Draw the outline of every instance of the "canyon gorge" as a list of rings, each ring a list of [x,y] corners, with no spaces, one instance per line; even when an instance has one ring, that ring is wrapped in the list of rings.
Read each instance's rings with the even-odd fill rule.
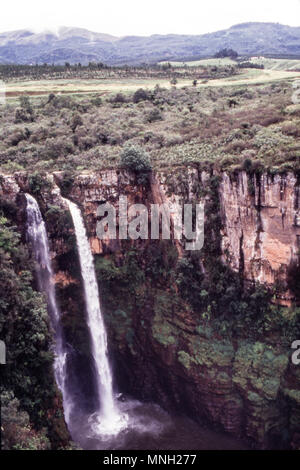
[[[205,171],[194,168],[181,172],[152,174],[148,185],[137,184],[133,175],[123,170],[107,170],[74,175],[58,172],[46,175],[29,175],[24,172],[0,175],[0,196],[2,205],[12,204],[10,216],[25,243],[28,218],[26,210],[28,198],[34,197],[40,209],[48,235],[50,256],[64,344],[60,344],[56,334],[56,343],[67,354],[68,386],[72,388],[73,401],[79,400],[86,411],[92,413],[97,407],[96,387],[101,399],[112,386],[109,382],[109,366],[102,363],[98,378],[92,358],[98,354],[99,337],[94,337],[96,312],[92,323],[86,320],[86,301],[99,288],[100,303],[107,332],[107,346],[117,390],[144,403],[156,403],[169,412],[180,413],[242,440],[255,448],[287,448],[300,449],[300,367],[291,362],[291,342],[300,338],[299,304],[300,298],[300,176],[291,172],[281,174]],[[183,240],[140,240],[98,239],[96,232],[98,206],[108,202],[117,208],[120,195],[126,195],[129,203],[168,204],[171,215],[176,203],[205,202],[204,248],[198,252],[185,252]],[[90,290],[84,285],[82,260],[74,228],[74,204],[82,211],[81,231],[85,228],[94,262],[95,278],[90,278]],[[55,442],[61,445],[70,439],[62,416],[55,424]],[[63,409],[59,391],[49,411],[49,420],[53,419],[55,408]],[[63,388],[58,378],[56,361],[56,379],[59,389]],[[99,379],[106,375],[106,389]],[[85,261],[90,251],[85,247]]]

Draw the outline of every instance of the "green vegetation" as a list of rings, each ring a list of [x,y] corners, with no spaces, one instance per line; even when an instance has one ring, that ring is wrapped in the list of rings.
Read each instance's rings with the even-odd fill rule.
[[[162,241],[147,247],[126,251],[124,256],[96,257],[96,270],[108,323],[113,322],[113,329],[119,336],[119,347],[125,347],[121,340],[133,326],[133,316],[149,323],[144,311],[146,304],[150,310],[151,325],[153,337],[160,343],[167,346],[177,343],[180,328],[186,329],[182,322],[184,317],[191,317],[196,326],[192,329],[202,335],[204,331],[212,337],[219,336],[231,341],[235,338],[244,338],[250,341],[263,341],[275,346],[279,341],[283,348],[289,348],[294,338],[300,335],[299,308],[287,309],[271,302],[276,288],[269,290],[258,283],[246,289],[243,286],[243,279],[221,262],[218,232],[218,225],[215,220],[211,227],[211,235],[206,238],[206,243],[200,254],[192,253],[178,260],[175,249],[170,242]],[[216,244],[210,243],[213,238]]]
[[[28,179],[29,183],[30,192],[34,195],[40,195],[41,191],[44,190],[44,191],[51,188],[51,184],[44,173],[35,172],[32,174],[30,174]]]
[[[69,65],[51,65],[47,64],[34,66],[10,64],[8,65],[0,64],[0,78],[6,82],[38,81],[65,80],[72,81],[89,80],[92,84],[97,80],[106,80],[131,79],[140,80],[146,77],[155,79],[190,78],[194,77],[196,73],[202,78],[219,77],[229,76],[238,72],[235,62],[230,59],[210,59],[186,63],[180,62],[163,62],[156,64],[137,66],[124,66],[112,67],[99,63],[91,63],[88,65],[81,65],[77,64]],[[188,66],[192,64],[195,67],[199,65],[198,69],[191,70]],[[218,70],[212,70],[211,66],[219,65]],[[175,71],[173,67],[177,67]]]
[[[133,146],[125,147],[122,152],[120,158],[120,163],[121,167],[134,173],[136,178],[137,184],[146,184],[149,180],[149,176],[152,169],[149,157],[143,149]]]
[[[194,60],[183,62],[176,61],[162,62],[160,64],[165,67],[169,66],[170,67],[205,67],[216,67],[216,65],[219,69],[221,67],[232,66],[236,66],[237,62],[236,61],[231,59],[232,58],[207,58],[209,59],[204,59]]]
[[[44,429],[37,431],[32,428],[28,413],[20,409],[20,401],[16,398],[12,392],[2,391],[1,396],[1,419],[3,432],[1,432],[2,436],[2,450],[47,450],[51,449],[49,440]]]
[[[191,362],[194,362],[193,358],[187,353],[184,351],[180,351],[182,350],[178,351],[178,360],[186,369],[190,369],[191,365]]]
[[[110,331],[114,333],[113,343],[118,345],[119,349],[121,350],[128,346],[133,354],[135,353],[133,344],[135,332],[134,332],[132,319],[135,309],[143,309],[145,298],[145,274],[139,264],[137,251],[132,249],[128,249],[122,262],[112,256],[105,258],[98,256],[95,261],[95,267],[101,295],[102,303]]]
[[[232,59],[236,59],[238,57],[238,53],[234,50],[230,48],[224,48],[220,50],[215,54],[215,58],[223,58],[228,57]]]
[[[58,443],[62,444],[62,436],[55,430],[54,421],[57,417],[58,409],[53,411],[53,400],[58,394],[53,375],[52,366],[53,356],[50,350],[51,342],[51,337],[45,300],[42,295],[35,290],[32,276],[33,266],[30,260],[26,246],[21,243],[20,236],[12,222],[17,209],[10,203],[1,199],[0,235],[0,335],[7,347],[7,363],[1,373],[2,378],[0,387],[2,406],[1,410],[4,446],[21,449],[46,449],[51,444]],[[49,420],[48,414],[52,409],[53,421]],[[65,443],[69,436],[65,436]]]
[[[13,172],[23,169],[32,174],[33,190],[39,191],[39,177],[44,172],[63,170],[70,181],[77,172],[119,167],[123,157],[125,166],[130,169],[143,165],[142,172],[150,170],[150,163],[144,156],[148,153],[151,166],[155,170],[189,166],[222,169],[232,171],[243,168],[245,160],[250,161],[253,169],[265,169],[274,173],[300,169],[300,154],[299,109],[291,101],[293,89],[290,82],[285,81],[262,85],[241,85],[230,82],[224,86],[203,86],[199,74],[194,75],[187,86],[178,86],[167,89],[157,86],[153,89],[138,88],[133,92],[107,94],[99,101],[99,94],[72,96],[51,94],[47,97],[35,98],[21,97],[20,103],[8,104],[6,108],[0,109],[0,124],[2,128],[2,140],[0,144],[0,167],[3,172]],[[143,157],[137,159],[132,154],[130,162],[127,158],[128,148],[136,148]],[[19,110],[25,114],[21,120]]]
[[[176,338],[177,337],[172,334],[172,328],[168,322],[164,321],[162,317],[155,317],[152,328],[152,332],[153,336],[158,342],[164,346],[176,345]]]

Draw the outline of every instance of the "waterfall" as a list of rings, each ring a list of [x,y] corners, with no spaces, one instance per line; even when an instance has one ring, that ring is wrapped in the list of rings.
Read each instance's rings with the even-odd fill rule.
[[[100,410],[96,414],[96,423],[97,431],[101,434],[106,434],[110,435],[118,433],[122,428],[126,427],[127,417],[119,411],[118,407],[114,399],[112,374],[109,363],[107,345],[107,336],[104,322],[100,307],[99,294],[94,266],[93,257],[80,209],[71,201],[64,199],[68,205],[73,221],[75,232],[84,289],[87,318],[87,324],[89,329],[91,341],[91,347],[95,365],[97,389],[100,402]]]
[[[72,407],[72,401],[66,386],[66,377],[67,379],[66,366],[67,354],[64,345],[61,323],[61,314],[56,301],[55,290],[53,279],[53,274],[50,257],[48,239],[46,229],[37,201],[30,194],[25,194],[27,202],[27,238],[31,242],[36,262],[36,270],[38,283],[40,291],[46,293],[51,325],[54,332],[54,337],[55,341],[54,348],[55,357],[54,362],[54,371],[56,382],[62,394],[65,419],[68,424]]]

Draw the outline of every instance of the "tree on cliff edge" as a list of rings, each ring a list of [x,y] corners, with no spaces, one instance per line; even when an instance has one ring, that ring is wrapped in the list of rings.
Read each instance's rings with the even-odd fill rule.
[[[143,149],[137,146],[126,146],[122,151],[120,157],[120,166],[125,169],[135,174],[137,183],[145,185],[149,182],[149,179],[152,169],[149,156]]]

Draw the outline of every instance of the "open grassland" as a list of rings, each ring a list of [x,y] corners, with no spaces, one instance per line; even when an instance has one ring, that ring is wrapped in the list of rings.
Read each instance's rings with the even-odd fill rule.
[[[286,59],[264,58],[266,57],[251,57],[250,62],[260,65],[264,65],[265,69],[271,70],[284,71],[291,71],[300,70],[300,60]]]
[[[211,80],[204,84],[200,84],[200,86],[221,86],[242,85],[261,84],[290,79],[290,80],[300,78],[300,72],[296,71],[285,71],[257,69],[245,69],[241,74],[231,77],[221,79]]]
[[[27,82],[11,82],[6,85],[6,95],[8,98],[18,96],[25,94],[30,95],[43,95],[53,93],[74,94],[85,93],[98,93],[102,94],[122,92],[133,92],[139,88],[153,89],[157,84],[161,87],[168,88],[172,87],[170,80],[162,79],[151,80],[147,79],[129,79],[119,80],[115,79],[95,80],[79,80],[75,79],[71,80],[64,79],[62,80],[47,80]],[[177,84],[180,87],[187,85],[191,85],[191,80],[179,80]]]
[[[182,67],[187,66],[191,67],[200,66],[218,66],[216,67],[231,65],[236,66],[237,62],[229,58],[210,58],[208,59],[202,59],[193,61],[181,62],[176,61],[164,62],[160,62],[161,65],[165,65],[169,63],[172,67]]]
[[[283,59],[260,57],[252,57],[246,60],[256,65],[263,65],[265,69],[269,70],[286,71],[291,71],[300,70],[300,60],[296,59]],[[179,68],[180,67],[199,67],[216,66],[218,67],[231,65],[236,67],[237,62],[229,58],[211,58],[209,59],[204,59],[184,62],[174,61],[169,62],[171,66]],[[160,62],[161,65],[167,64],[168,62]]]
[[[158,85],[159,87],[169,89],[173,87],[169,79],[135,79],[125,79],[83,80],[75,79],[69,80],[65,79],[57,80],[26,81],[18,82],[10,82],[6,84],[6,96],[9,100],[24,95],[35,96],[48,95],[52,93],[57,94],[65,94],[69,95],[76,94],[94,94],[96,93],[101,95],[113,93],[131,93],[141,88],[152,90]],[[283,80],[300,78],[300,72],[295,71],[271,70],[245,69],[239,74],[223,78],[198,80],[197,88],[250,85],[259,84]],[[176,87],[180,88],[192,86],[192,80],[190,79],[178,79]]]

